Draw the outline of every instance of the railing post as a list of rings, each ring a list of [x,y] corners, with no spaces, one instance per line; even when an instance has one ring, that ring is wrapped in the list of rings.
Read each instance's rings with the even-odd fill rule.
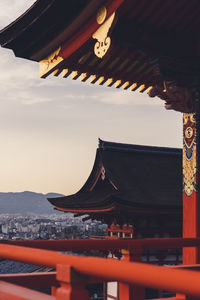
[[[145,298],[145,288],[140,286],[127,284],[125,283],[119,282],[118,285],[118,299],[121,300],[144,300]],[[141,261],[141,259],[142,249],[136,249],[135,248],[134,253],[130,252],[127,250],[122,250],[123,258],[122,260],[128,262],[134,261],[137,262]]]
[[[56,286],[51,286],[51,294],[52,296],[56,296],[56,292],[57,288]]]
[[[89,294],[85,287],[88,278],[85,276],[75,271],[71,266],[58,264],[56,269],[57,273],[56,278],[60,283],[60,287],[56,289],[56,300],[89,300]]]

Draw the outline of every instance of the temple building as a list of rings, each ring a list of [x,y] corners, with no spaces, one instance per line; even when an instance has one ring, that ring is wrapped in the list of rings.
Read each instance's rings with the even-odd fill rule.
[[[182,191],[182,150],[180,149],[148,146],[144,146],[116,143],[99,140],[99,146],[97,150],[94,165],[91,174],[81,189],[76,193],[70,196],[48,199],[58,210],[66,212],[72,212],[79,216],[87,214],[89,216],[84,219],[94,219],[99,220],[109,225],[114,230],[114,225],[118,225],[121,233],[120,237],[123,238],[123,228],[133,227],[134,237],[153,237],[180,236],[182,225],[182,203],[181,199]]]
[[[109,285],[105,299],[130,300],[140,300],[145,298],[144,286],[175,292],[177,300],[190,299],[200,299],[199,273],[182,269],[188,265],[197,271],[200,260],[200,105],[200,2],[196,0],[91,0],[38,0],[24,14],[0,32],[0,45],[5,48],[12,49],[16,56],[40,63],[40,78],[47,78],[51,73],[55,76],[70,77],[86,82],[134,91],[147,92],[151,98],[157,96],[165,102],[165,108],[183,113],[183,150],[159,147],[122,144],[100,141],[93,169],[86,183],[76,194],[56,199],[49,199],[56,209],[66,212],[73,212],[77,215],[87,214],[87,218],[100,220],[108,224],[108,238],[118,237],[123,239],[114,240],[76,241],[70,241],[71,249],[78,248],[85,243],[94,249],[98,243],[98,250],[113,250],[114,246],[124,254],[124,262],[108,259],[86,259],[63,255],[46,251],[4,244],[0,248],[0,257],[41,264],[56,267],[56,274],[52,274],[52,296],[45,299],[60,300],[66,295],[66,299],[86,300],[90,299],[85,287],[88,278],[94,281],[100,278],[107,282],[118,281],[118,288],[113,295]],[[155,249],[156,245],[160,251],[173,249],[178,252],[183,247],[183,260],[179,270],[166,267],[156,267],[149,264],[134,263],[142,260],[142,251]],[[69,250],[68,240],[55,243],[48,241],[24,241],[19,245],[64,251]],[[6,284],[0,282],[0,295],[10,295],[10,290]],[[15,279],[4,276],[5,281],[24,284],[16,275]],[[21,296],[22,290],[15,286],[16,294]],[[39,277],[45,284],[49,275]],[[44,299],[44,294],[39,298],[33,295],[32,299]],[[25,275],[30,279],[29,285],[32,277]]]
[[[152,97],[157,96],[164,100],[166,108],[184,112],[184,123],[183,172],[183,194],[185,198],[183,208],[188,207],[183,219],[187,219],[189,209],[193,215],[195,202],[189,207],[186,199],[196,192],[197,178],[195,165],[199,156],[192,153],[197,151],[196,140],[197,123],[194,112],[198,110],[198,105],[200,74],[199,49],[200,42],[197,37],[200,25],[200,21],[197,17],[200,12],[200,6],[197,0],[185,1],[172,0],[164,2],[160,0],[149,1],[129,0],[110,0],[102,1],[90,0],[86,1],[80,0],[72,1],[38,0],[24,14],[0,32],[0,43],[2,47],[12,49],[15,56],[39,62],[41,78],[46,78],[50,75],[66,77],[71,76],[73,80],[79,79],[83,82],[90,82],[126,90],[146,92]],[[121,226],[126,223],[133,224],[132,216],[137,223],[135,230],[141,231],[137,221],[142,213],[145,218],[150,215],[150,211],[155,210],[155,206],[159,207],[156,215],[163,216],[165,212],[173,211],[173,216],[180,216],[178,211],[182,204],[176,205],[181,197],[181,176],[176,177],[177,173],[168,174],[168,169],[160,166],[164,164],[163,157],[158,151],[163,151],[174,165],[174,169],[180,170],[180,166],[176,168],[178,162],[173,162],[174,154],[168,150],[154,150],[159,158],[159,166],[153,165],[145,172],[145,166],[140,162],[143,167],[132,169],[126,173],[122,170],[117,182],[115,167],[109,175],[108,166],[97,168],[97,160],[106,161],[105,155],[110,151],[104,149],[103,144],[109,148],[107,143],[100,143],[93,171],[87,182],[77,194],[58,200],[49,200],[60,210],[76,211],[80,214],[90,211],[89,217],[100,219],[111,225],[113,222]],[[152,150],[144,148],[145,155],[147,160],[157,161]],[[186,221],[182,224],[187,237],[192,227],[185,226]],[[137,152],[130,146],[131,151],[120,152],[127,156]],[[127,212],[130,208],[130,203],[134,205],[133,216]],[[114,162],[117,151],[112,151],[112,156]],[[124,165],[120,157],[118,164]],[[94,172],[98,168],[98,177]],[[126,221],[122,217],[123,210]],[[105,181],[100,181],[105,175]],[[145,186],[142,191],[142,181]],[[194,223],[197,217],[192,217]],[[131,164],[135,161],[131,157]],[[137,176],[132,173],[136,170]],[[124,149],[128,146],[120,146]]]

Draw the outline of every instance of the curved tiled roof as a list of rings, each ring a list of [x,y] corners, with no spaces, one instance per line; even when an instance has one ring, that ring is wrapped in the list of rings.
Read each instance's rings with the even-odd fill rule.
[[[182,170],[182,153],[181,149],[158,147],[133,145],[117,143],[107,142],[100,140],[92,172],[83,187],[75,194],[68,196],[51,199],[48,199],[57,209],[65,211],[81,212],[85,213],[95,212],[114,211],[120,207],[125,210],[129,210],[136,211],[140,209],[147,212],[152,210],[167,211],[177,211],[181,208],[182,190],[182,178],[181,174]]]

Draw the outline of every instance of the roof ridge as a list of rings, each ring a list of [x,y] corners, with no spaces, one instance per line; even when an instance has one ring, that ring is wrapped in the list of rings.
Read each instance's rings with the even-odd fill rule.
[[[159,152],[159,151],[163,152],[163,150],[166,154],[166,152],[175,153],[181,153],[183,149],[179,148],[165,147],[156,146],[142,145],[121,143],[115,142],[105,141],[99,138],[98,141],[99,141],[98,146],[99,149],[107,150],[111,149],[110,150],[129,151],[135,151],[139,150],[144,151],[153,151]]]

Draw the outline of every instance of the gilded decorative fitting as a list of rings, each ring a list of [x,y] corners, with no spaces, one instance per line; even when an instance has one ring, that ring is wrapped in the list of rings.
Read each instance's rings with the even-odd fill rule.
[[[97,30],[92,36],[94,40],[95,38],[97,41],[95,44],[94,48],[94,52],[97,57],[102,58],[107,52],[111,44],[111,40],[109,36],[108,38],[108,33],[111,26],[113,22],[115,15],[115,11]],[[97,14],[97,19],[100,19],[98,16]],[[99,23],[99,21],[97,20],[98,25]],[[101,18],[103,21],[103,17]]]
[[[117,88],[121,85],[122,81],[123,80],[117,80],[115,83],[115,87]]]
[[[127,81],[122,85],[123,89],[129,88],[128,87],[130,86],[130,82],[128,81]]]
[[[106,82],[107,87],[108,86],[111,86],[112,85],[114,81],[113,78],[109,78]]]
[[[80,75],[78,71],[73,71],[71,75],[72,80],[73,79],[77,79],[79,76]]]
[[[97,77],[97,75],[91,75],[90,81],[91,83],[95,82],[95,81]]]
[[[50,55],[45,59],[41,61],[40,62],[40,77],[44,78],[45,77],[47,76],[50,71],[54,68],[62,61],[63,61],[63,58],[60,56],[59,55],[61,48],[60,46],[59,48]]]
[[[57,70],[53,71],[53,75],[56,76],[58,76],[60,74],[60,70],[59,69],[55,69]]]
[[[184,113],[183,116],[183,190],[185,194],[189,197],[191,196],[193,192],[196,192],[197,182],[198,178],[197,174],[196,159],[196,153],[197,149],[196,140],[196,123],[195,114],[191,113]]]
[[[145,84],[143,84],[139,86],[138,90],[139,92],[143,92],[144,91],[146,87]]]
[[[80,77],[80,80],[83,81],[88,75],[88,73],[82,73]]]
[[[103,77],[102,75],[98,80],[98,84],[101,84],[105,79],[104,75]]]
[[[133,83],[130,88],[130,90],[134,90],[137,86],[137,83]]]
[[[63,78],[66,78],[69,74],[69,69],[67,68],[65,69],[63,69],[62,73],[61,73]]]
[[[102,9],[101,7],[97,13],[97,18],[96,19],[98,24],[102,24],[105,20],[107,15],[107,10],[105,6],[102,7]]]
[[[151,86],[146,89],[146,93],[147,93],[154,87]]]

